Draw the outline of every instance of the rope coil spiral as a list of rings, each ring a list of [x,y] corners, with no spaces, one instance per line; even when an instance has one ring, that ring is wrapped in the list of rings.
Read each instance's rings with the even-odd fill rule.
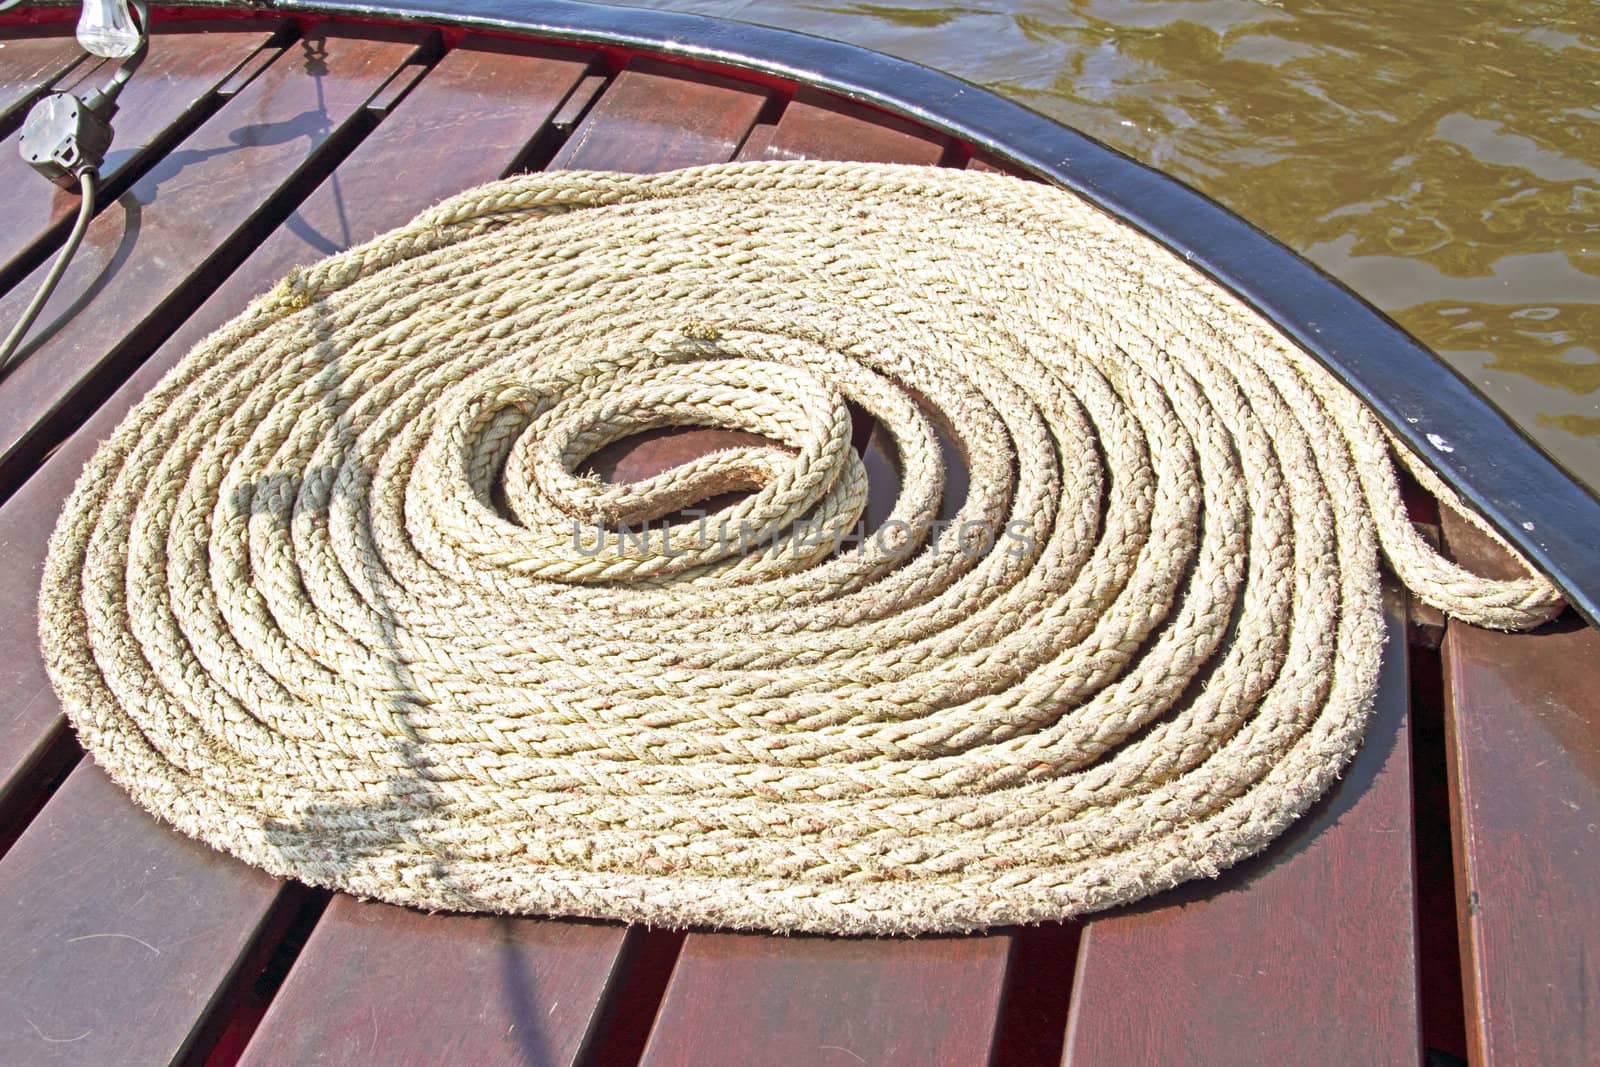
[[[41,596],[41,639],[54,686],[88,750],[141,803],[185,832],[279,875],[424,908],[596,916],[669,924],[851,933],[961,930],[1079,915],[1217,871],[1259,850],[1322,794],[1357,748],[1375,695],[1383,636],[1378,557],[1426,602],[1476,624],[1522,629],[1561,608],[1542,577],[1489,582],[1438,558],[1405,519],[1386,431],[1342,385],[1253,311],[1159,245],[1063,191],[1002,176],[920,167],[800,162],[721,165],[651,176],[572,172],[520,176],[464,193],[370,243],[299,271],[190,353],[131,414],[85,469],[52,540]],[[722,450],[636,484],[606,484],[581,471],[607,443],[658,427],[688,425],[751,431],[774,443]],[[872,480],[850,441],[853,404],[892,438],[901,487],[886,520],[853,541]],[[941,433],[963,457],[970,483],[948,528],[934,528],[946,492]],[[732,490],[746,494],[707,523],[680,510]],[[730,540],[740,527],[823,531],[811,539]],[[1446,504],[1455,499],[1418,461],[1395,451]]]

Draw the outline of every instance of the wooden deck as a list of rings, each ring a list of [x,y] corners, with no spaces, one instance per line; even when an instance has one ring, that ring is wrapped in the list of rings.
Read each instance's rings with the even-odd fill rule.
[[[0,1063],[501,1064],[1301,1064],[1594,1062],[1600,1039],[1600,639],[1569,616],[1534,635],[1509,636],[1447,625],[1438,651],[1408,639],[1407,603],[1392,594],[1380,710],[1365,746],[1335,791],[1264,855],[1222,876],[1086,922],[965,937],[886,940],[678,933],[599,923],[430,915],[283,884],[156,824],[81,755],[56,703],[36,650],[34,602],[48,535],[79,468],[127,409],[192,345],[291,269],[385,231],[452,192],[523,168],[661,169],[740,158],[837,158],[969,165],[968,153],[928,132],[818,93],[672,67],[659,60],[470,36],[450,46],[427,32],[231,20],[193,29],[159,25],[148,60],[124,93],[98,218],[16,367],[0,389],[0,885]],[[65,233],[76,202],[31,173],[15,152],[16,127],[39,92],[104,77],[64,36],[12,34],[0,54],[0,177],[10,208],[0,220],[0,323],[14,322]],[[706,442],[680,439],[615,450],[607,460],[616,476],[643,477]],[[1447,519],[1446,542],[1460,557],[1496,567],[1483,544]],[[870,461],[882,466],[882,446],[863,433]]]

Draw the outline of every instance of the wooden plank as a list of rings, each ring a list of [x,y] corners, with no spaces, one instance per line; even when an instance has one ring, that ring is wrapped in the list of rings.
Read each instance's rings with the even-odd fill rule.
[[[38,645],[36,605],[48,539],[82,462],[75,462],[55,463],[49,476],[0,507],[0,552],[7,561],[0,574],[0,672],[0,800],[0,824],[12,824],[39,803],[35,796],[71,758],[66,724],[48,680]]]
[[[648,1067],[778,1064],[859,1065],[981,1064],[987,1061],[995,1036],[997,1004],[980,995],[1001,988],[1010,946],[1010,937],[858,939],[691,934],[686,941],[643,1058]]]
[[[636,59],[616,78],[551,162],[548,169],[588,169],[652,173],[731,158],[767,103],[769,94],[760,88],[712,74],[684,69],[658,60]]]
[[[482,916],[434,915],[338,895],[325,912],[241,1060],[244,1065],[388,1063],[550,1065],[574,1063],[598,1017],[598,1007],[616,966],[625,932],[623,926]]]
[[[179,1057],[194,1039],[212,1002],[247,953],[282,888],[274,879],[178,834],[145,815],[96,766],[80,764],[0,863],[0,1018],[0,1046],[8,1063],[167,1063]]]
[[[646,1064],[856,1063],[906,1064],[983,1062],[993,1046],[1011,936],[906,940],[841,939],[689,933],[643,1056]],[[763,131],[759,146],[853,158],[917,160],[935,156],[927,141],[828,104],[816,96]],[[610,446],[594,457],[594,467],[609,479],[639,480],[716,449],[758,441],[753,435],[706,429],[685,429],[637,436]],[[668,120],[678,104],[664,103],[666,88],[646,93],[635,83],[625,100],[647,114],[645,121],[623,112],[617,86],[603,97],[592,113],[582,151],[556,157],[570,166],[616,165],[640,170],[628,164],[638,131]],[[670,164],[680,166],[719,161],[735,150],[757,109],[738,99],[738,123],[724,122],[701,89],[682,91],[695,94],[695,123],[712,131],[694,156],[677,150]],[[895,493],[893,470],[874,478],[874,497]],[[821,115],[838,121],[838,130],[824,130]],[[664,134],[681,150],[684,134]],[[659,164],[664,155],[653,152],[643,158]]]
[[[585,54],[468,38],[452,51],[356,150],[133,377],[90,419],[0,511],[0,544],[25,564],[0,574],[0,602],[11,608],[0,621],[0,646],[9,652],[0,681],[27,715],[0,722],[0,759],[11,756],[18,736],[31,736],[36,747],[63,727],[34,645],[31,607],[48,533],[77,472],[96,444],[160,375],[186,352],[190,342],[231,317],[290,268],[387,230],[460,188],[495,178],[511,165],[590,66]],[[310,948],[291,978],[289,1007],[269,1017],[266,1033],[275,1047],[315,1028],[332,1039],[350,1003],[291,991],[313,990],[345,953],[363,953],[363,967],[389,966],[413,973],[436,987],[451,962],[466,969],[446,989],[470,990],[472,979],[491,987],[509,976],[525,975],[536,990],[567,999],[567,1012],[557,1017],[571,1031],[584,1012],[580,992],[606,983],[623,937],[620,928],[588,927],[586,933],[554,933],[519,919],[506,939],[489,926],[452,926],[456,956],[443,960],[436,943],[444,926],[411,931],[409,914],[398,909],[352,911],[337,902],[323,919],[330,932],[312,945],[335,945],[332,958]],[[73,901],[116,923],[124,906],[108,874],[122,862],[183,869],[194,846],[127,804],[94,815],[107,841],[104,867],[85,872]],[[216,864],[189,875],[188,892],[225,895],[243,867],[201,848]],[[407,182],[392,181],[425,137],[432,150],[457,152],[460,166],[419,169]],[[396,998],[397,985],[379,982],[367,988],[369,1011],[385,1010],[398,1021],[416,1016],[415,1004]],[[258,929],[277,897],[236,901],[231,926]],[[503,1041],[506,1027],[453,1031],[456,1047]],[[123,856],[115,840],[142,840],[151,832],[166,839],[166,856],[155,841],[143,844],[145,859]],[[73,817],[83,800],[65,788],[44,809]],[[504,953],[506,971],[479,972],[478,963]],[[22,878],[22,893],[47,900],[52,894]],[[422,958],[395,953],[401,943],[429,950]],[[546,1040],[552,1040],[553,1022],[540,1018]],[[230,946],[250,943],[232,928]],[[559,981],[543,970],[559,959]],[[500,97],[506,85],[518,87],[514,99]],[[363,1013],[358,1023],[363,1036],[369,1023]],[[589,999],[589,1011],[599,1002],[598,990]]]
[[[1450,621],[1445,632],[1446,734],[1451,786],[1457,901],[1470,1062],[1483,1065],[1593,1062],[1600,1035],[1600,793],[1600,634],[1570,614],[1529,634],[1503,634]],[[1456,559],[1477,572],[1505,576],[1516,570],[1494,544],[1449,512],[1441,518],[1447,546]]]
[[[217,32],[159,32],[152,35],[148,57],[120,97],[113,144],[101,170],[102,185],[114,193],[121,177],[131,166],[142,165],[164,133],[211,104],[215,87],[271,38],[274,28],[242,24]],[[7,225],[0,227],[0,277],[10,277],[18,258],[46,243],[59,243],[77,212],[79,199],[47,181],[24,162],[17,149],[19,131],[0,144],[0,187],[8,191]],[[105,78],[101,75],[77,91],[86,92]]]
[[[0,570],[0,691],[8,695],[0,705],[0,818],[24,805],[66,730],[38,652],[33,609],[49,534],[81,467],[129,409],[197,341],[235,315],[291,269],[399,225],[424,208],[461,188],[494,178],[512,163],[590,62],[583,54],[495,44],[479,48],[471,37],[439,63],[427,79],[367,138],[100,409],[0,509],[0,546],[10,565]],[[436,146],[462,148],[459,166],[417,169],[402,183],[391,178],[413,155],[423,134]],[[500,100],[489,92],[513,79],[519,90],[515,100]]]
[[[1013,164],[993,159],[982,154],[972,156],[967,162],[965,169],[982,172],[1007,174],[1029,180],[1039,180],[1025,170]]]
[[[1361,750],[1329,795],[1264,853],[1209,882],[1195,883],[1084,923],[1070,1019],[1065,1063],[1298,1064],[1417,1063],[1421,1058],[1415,938],[1415,890],[1408,710],[1407,650],[1403,601],[1392,589],[1386,595],[1387,635],[1376,714]]]
[[[41,86],[30,96],[28,108],[39,98],[49,92],[68,92],[83,95],[105,82],[116,68],[112,61],[81,53],[78,62],[71,64],[50,82]],[[19,113],[14,116],[18,125],[25,121],[28,109],[18,109]]]
[[[14,441],[25,441],[18,422],[4,423],[14,404],[66,403],[63,385],[48,381],[45,371],[91,373],[97,359],[117,345],[124,307],[157,307],[161,284],[202,270],[201,253],[184,245],[187,238],[216,244],[221,238],[205,218],[185,218],[184,208],[204,216],[208,173],[223,181],[246,171],[226,161],[229,150],[264,163],[261,183],[234,180],[230,190],[216,193],[226,214],[217,227],[240,220],[305,151],[305,137],[276,139],[270,131],[303,122],[319,91],[325,93],[330,115],[342,121],[413,51],[412,45],[331,39],[328,73],[320,79],[306,76],[302,44],[298,44],[178,149],[190,162],[165,160],[123,199],[126,211],[113,207],[109,234],[97,222],[90,228],[90,241],[101,228],[99,251],[112,254],[127,221],[136,247],[87,309],[0,385],[0,426],[11,426]],[[27,805],[27,791],[38,786],[61,743],[65,727],[38,654],[33,609],[47,541],[62,503],[94,446],[185,348],[177,337],[136,383],[124,388],[84,432],[69,440],[0,511],[0,545],[10,565],[0,569],[0,602],[9,608],[0,616],[0,735],[0,818]],[[268,287],[297,262],[323,254],[302,245],[293,257],[282,251],[259,259],[256,272],[237,271],[233,297],[212,302],[191,323],[193,341],[242,309],[247,296]],[[389,192],[427,183],[382,183]],[[337,220],[338,207],[307,207],[302,212],[321,210]],[[0,320],[16,309],[1,305]],[[238,131],[243,144],[229,140]],[[62,288],[74,282],[71,270]]]
[[[257,240],[270,197],[312,169],[321,149],[353,132],[362,105],[416,50],[416,36],[354,37],[341,30],[312,30],[198,128],[90,225],[82,247],[22,349],[23,360],[0,383],[0,492],[10,491],[41,455],[163,337],[175,317],[185,314],[236,257]],[[44,263],[0,302],[0,321],[15,322],[48,266]]]
[[[329,906],[245,1052],[246,1063],[453,1062],[478,1064],[571,1062],[584,1045],[621,956],[625,927],[515,919],[433,915],[339,897]],[[334,176],[347,192],[342,213],[331,179],[257,255],[270,254],[274,272],[389,229],[433,201],[504,172],[542,129],[589,68],[590,57],[574,52],[470,38],[448,54]],[[463,167],[434,169],[405,184],[388,181],[397,164],[424,142],[431,151],[458,152]],[[212,300],[227,299],[230,312],[254,294],[245,287],[228,284]],[[174,359],[189,338],[211,328],[209,321],[174,336]],[[439,131],[453,131],[454,144],[439,144]],[[252,276],[262,275],[254,259],[247,266]]]
[[[904,119],[806,87],[799,90],[770,130],[758,126],[763,135],[758,139],[753,134],[737,157],[746,160],[819,159],[903,163],[934,164],[943,156],[946,142],[941,136]]]
[[[61,28],[43,34],[8,36],[0,44],[0,124],[7,128],[21,121],[33,101],[84,62],[85,57],[72,34]]]
[[[234,316],[289,271],[369,239],[406,222],[423,209],[455,193],[504,175],[531,142],[541,136],[553,113],[598,58],[589,53],[471,35],[443,57],[383,121],[206,302],[179,327],[151,360],[157,375],[140,371],[140,379],[150,384],[193,345]],[[422,167],[410,165],[420,150],[450,164]]]

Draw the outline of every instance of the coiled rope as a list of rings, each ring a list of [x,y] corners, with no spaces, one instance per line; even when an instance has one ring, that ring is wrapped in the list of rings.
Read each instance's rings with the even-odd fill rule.
[[[887,165],[764,162],[648,176],[548,172],[487,185],[439,205],[402,229],[297,273],[196,349],[137,407],[86,468],[52,542],[41,602],[42,642],[57,692],[93,756],[142,803],[186,832],[273,872],[390,901],[441,908],[615,917],[659,923],[845,932],[954,930],[1078,915],[1216,871],[1260,849],[1322,794],[1356,749],[1374,697],[1383,640],[1378,551],[1417,595],[1457,617],[1507,629],[1535,624],[1560,606],[1543,579],[1487,582],[1437,557],[1405,520],[1384,429],[1343,387],[1256,314],[1167,251],[1065,192],[1001,176]],[[753,430],[776,444],[726,450],[632,486],[583,476],[583,460],[610,441],[661,425]],[[892,435],[902,482],[890,516],[867,537],[835,544],[861,513],[869,478],[851,443],[850,402]],[[933,533],[942,493],[941,430],[964,456],[971,482],[951,527]],[[825,537],[746,544],[721,532],[743,521],[768,532],[810,524]],[[710,523],[673,512],[731,488],[750,492]]]

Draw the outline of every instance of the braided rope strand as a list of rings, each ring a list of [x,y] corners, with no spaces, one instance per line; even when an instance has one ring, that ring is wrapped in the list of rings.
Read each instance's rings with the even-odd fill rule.
[[[788,162],[720,165],[651,176],[571,172],[518,176],[461,194],[372,242],[299,271],[193,350],[132,412],[86,467],[54,534],[40,596],[40,637],[53,683],[86,748],[139,802],[183,831],[278,875],[425,908],[609,917],[663,924],[849,933],[951,931],[1080,915],[1210,874],[1258,851],[1321,795],[1357,749],[1375,697],[1383,638],[1379,557],[1426,602],[1482,626],[1526,629],[1561,609],[1542,577],[1490,582],[1439,558],[1405,521],[1392,452],[1449,505],[1460,505],[1329,373],[1243,304],[1158,245],[1063,191],[998,175],[893,165]],[[609,485],[580,473],[594,451],[640,431],[678,424],[752,431],[774,443],[720,451],[636,484]],[[901,486],[887,518],[860,540],[839,539],[864,516],[870,476],[851,444],[850,405],[870,414],[892,440]],[[941,433],[961,454],[969,482],[949,527],[934,526],[946,492]],[[732,490],[745,495],[707,522],[678,512]],[[732,540],[740,528],[818,537]]]

